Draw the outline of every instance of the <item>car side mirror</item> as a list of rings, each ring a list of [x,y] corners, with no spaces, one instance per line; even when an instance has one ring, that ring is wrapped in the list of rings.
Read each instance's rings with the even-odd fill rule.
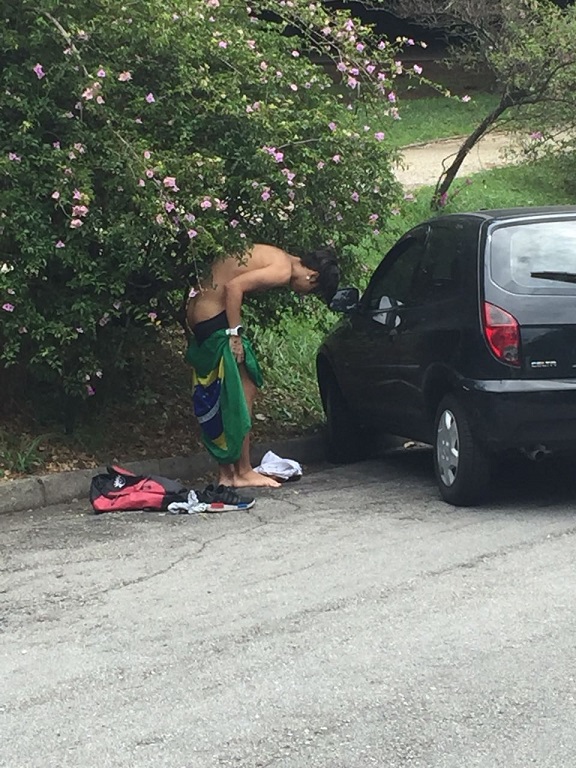
[[[333,311],[348,314],[357,309],[360,301],[360,292],[358,288],[354,287],[346,287],[336,291],[328,307]]]

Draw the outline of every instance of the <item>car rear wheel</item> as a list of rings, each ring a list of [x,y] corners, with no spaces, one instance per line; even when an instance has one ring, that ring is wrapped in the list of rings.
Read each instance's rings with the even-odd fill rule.
[[[373,444],[372,438],[355,419],[348,406],[335,380],[331,378],[325,382],[324,397],[326,420],[325,439],[327,460],[332,463],[352,463],[368,458]]]
[[[469,419],[462,405],[454,395],[448,395],[441,402],[437,411],[435,423],[434,465],[437,482],[442,497],[446,502],[458,506],[469,506],[481,502],[487,495],[490,479],[490,459],[488,453],[475,437],[472,432]]]

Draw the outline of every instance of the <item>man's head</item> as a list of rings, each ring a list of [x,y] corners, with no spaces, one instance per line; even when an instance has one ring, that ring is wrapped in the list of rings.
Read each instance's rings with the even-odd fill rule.
[[[321,249],[310,252],[299,258],[299,269],[294,269],[291,284],[292,289],[301,294],[313,293],[319,295],[329,304],[337,289],[340,277],[340,273],[335,252],[329,249]]]

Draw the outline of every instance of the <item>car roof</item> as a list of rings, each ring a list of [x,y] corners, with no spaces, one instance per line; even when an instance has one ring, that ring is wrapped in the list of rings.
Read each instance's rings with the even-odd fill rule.
[[[571,216],[576,217],[576,205],[566,205],[562,206],[548,206],[522,207],[495,209],[482,209],[475,211],[447,214],[428,219],[427,223],[429,223],[458,218],[464,218],[481,219],[485,221],[508,221],[516,219],[538,219],[557,216],[562,217]]]

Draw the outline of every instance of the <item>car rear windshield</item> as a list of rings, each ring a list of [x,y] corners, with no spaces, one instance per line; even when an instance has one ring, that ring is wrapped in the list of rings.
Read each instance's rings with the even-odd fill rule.
[[[524,223],[502,226],[492,230],[489,248],[490,276],[495,283],[506,290],[518,294],[576,294],[576,220],[561,220]]]

